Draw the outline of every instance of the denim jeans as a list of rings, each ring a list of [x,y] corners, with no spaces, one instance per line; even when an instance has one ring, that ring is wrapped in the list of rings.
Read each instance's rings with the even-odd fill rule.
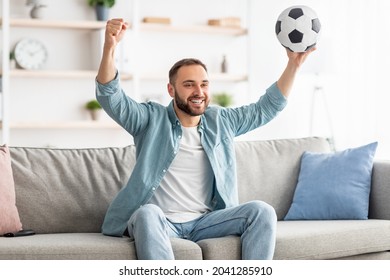
[[[152,204],[148,204],[141,207],[132,215],[128,222],[128,230],[130,237],[134,239],[138,259],[174,260],[174,256],[170,240],[171,237],[187,239],[196,242],[203,239],[221,237],[231,235],[235,235],[240,236],[241,240],[242,259],[251,260],[264,260],[273,258],[275,246],[275,237],[277,217],[273,208],[264,202],[260,201],[251,201],[235,207],[214,211],[206,214],[195,220],[184,223],[173,223],[168,220],[160,208]]]

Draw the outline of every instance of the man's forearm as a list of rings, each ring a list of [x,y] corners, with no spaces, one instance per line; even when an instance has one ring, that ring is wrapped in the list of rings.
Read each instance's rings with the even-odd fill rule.
[[[310,53],[316,50],[316,48],[314,47],[308,51],[303,53],[292,52],[286,49],[287,54],[289,59],[286,68],[277,82],[277,85],[279,89],[286,98],[289,96],[295,79],[295,77],[300,67],[304,62]]]
[[[99,69],[97,77],[97,81],[102,84],[105,84],[111,81],[115,78],[116,72],[115,60],[114,56],[115,52],[115,49],[111,48],[112,49],[104,50],[103,53],[102,58]]]
[[[286,67],[282,74],[277,82],[277,85],[282,94],[283,94],[287,99],[291,91],[295,78],[296,74],[298,70],[298,67],[292,63],[289,62]]]

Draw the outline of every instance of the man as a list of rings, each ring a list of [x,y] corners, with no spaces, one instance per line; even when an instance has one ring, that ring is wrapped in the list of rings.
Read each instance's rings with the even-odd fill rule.
[[[133,136],[136,147],[137,162],[127,184],[117,195],[109,207],[102,228],[103,234],[114,236],[121,236],[126,232],[134,240],[138,259],[174,259],[170,238],[175,237],[188,239],[193,241],[230,235],[238,235],[241,239],[243,259],[272,259],[275,245],[276,214],[272,206],[260,201],[254,201],[239,205],[236,182],[236,170],[233,138],[267,123],[284,108],[297,70],[309,53],[288,53],[288,64],[280,79],[270,87],[258,102],[243,107],[226,109],[214,106],[208,107],[210,101],[209,82],[206,65],[196,59],[184,59],[177,62],[169,72],[168,94],[174,99],[167,107],[152,102],[146,103],[139,103],[126,96],[120,86],[114,59],[115,48],[123,37],[128,25],[121,19],[112,19],[107,22],[102,60],[96,80],[97,90],[97,98],[108,114]]]

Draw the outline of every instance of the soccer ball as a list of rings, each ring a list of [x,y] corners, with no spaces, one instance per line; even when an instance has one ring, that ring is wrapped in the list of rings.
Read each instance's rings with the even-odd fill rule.
[[[314,10],[306,6],[299,5],[290,7],[283,11],[278,18],[275,26],[275,30],[278,40],[284,47],[294,52],[306,52],[315,46],[319,37],[321,29],[321,24]]]

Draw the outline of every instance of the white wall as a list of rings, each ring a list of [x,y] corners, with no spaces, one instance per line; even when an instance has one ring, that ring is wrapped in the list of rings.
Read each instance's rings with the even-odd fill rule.
[[[379,141],[377,157],[390,159],[390,134],[387,124],[389,119],[387,80],[386,71],[390,62],[388,54],[390,40],[386,34],[390,24],[386,11],[390,11],[390,2],[385,0],[330,0],[326,1],[304,0],[299,1],[283,0],[278,1],[266,0],[260,1],[252,0],[250,24],[250,46],[251,58],[249,62],[251,77],[249,97],[245,94],[247,87],[240,85],[226,85],[234,91],[237,104],[243,103],[242,96],[246,102],[256,100],[272,82],[278,78],[287,62],[284,50],[279,44],[274,33],[275,21],[280,12],[289,6],[299,4],[308,5],[318,12],[323,27],[321,39],[318,45],[318,49],[308,60],[297,79],[288,106],[276,119],[266,126],[246,135],[239,139],[265,139],[302,137],[310,135],[310,110],[314,87],[319,84],[323,87],[328,106],[337,150],[365,144],[371,141]],[[167,72],[173,62],[183,56],[198,56],[205,60],[211,70],[219,68],[221,50],[229,54],[232,69],[245,68],[248,61],[242,46],[245,42],[233,43],[225,38],[204,36],[155,34],[140,38],[145,45],[139,49],[140,57],[150,57],[142,61],[142,69],[153,69]],[[49,97],[40,91],[31,93],[29,88],[25,88],[23,96],[12,97],[21,101],[19,106],[12,107],[13,117],[28,118],[38,117],[59,100],[74,109],[49,109],[51,118],[68,118],[81,119],[86,117],[80,105],[93,96],[94,86],[92,81],[83,81],[61,82],[61,88],[53,81],[42,82],[36,81],[37,87],[51,91],[53,95]],[[173,19],[173,24],[191,24],[202,23],[210,17],[237,15],[245,17],[244,1],[201,0],[195,1],[169,0],[165,1],[141,0],[140,10],[142,15],[168,16]],[[131,139],[119,131],[106,130],[101,132],[71,131],[52,133],[44,131],[30,132],[28,136],[30,145],[40,145],[44,136],[46,144],[60,146],[95,146],[126,145]],[[82,60],[88,53],[74,51],[74,46],[88,47],[87,35],[81,34],[75,39],[64,31],[60,33],[53,31],[52,36],[70,37],[67,44],[52,42],[48,47],[65,54],[50,61],[46,67],[54,69],[58,67],[73,67],[75,63],[81,63],[80,67],[90,67],[91,60]],[[62,1],[48,1],[47,17],[65,19],[94,19],[93,11],[85,5],[86,0]],[[318,103],[315,120],[314,135],[329,136],[330,130],[324,117],[326,112],[320,107],[324,104]],[[164,96],[161,102],[168,102],[165,81],[161,81],[143,86],[145,95]],[[118,0],[110,16],[131,19],[132,15],[125,0]],[[11,3],[13,13],[17,15],[26,15],[25,0],[18,0]],[[27,139],[23,131],[13,131],[12,141],[17,144],[19,139]],[[42,94],[44,99],[37,108],[30,109],[35,99],[42,98]],[[130,96],[132,87],[129,83],[124,85]],[[131,34],[125,44],[131,49]],[[134,57],[129,54],[129,68]],[[23,90],[23,83],[13,84]],[[164,49],[165,55],[160,55],[159,49]],[[215,83],[217,89],[225,87]],[[314,73],[319,72],[319,81]],[[219,40],[227,40],[222,42],[223,50]]]
[[[260,139],[294,137],[298,137],[310,135],[310,112],[313,87],[317,85],[316,77],[311,71],[318,71],[320,75],[318,84],[322,85],[329,109],[337,149],[343,149],[365,144],[372,141],[379,141],[377,157],[390,159],[390,133],[387,123],[390,118],[389,111],[387,107],[390,99],[387,87],[387,70],[390,63],[388,52],[390,41],[386,34],[390,27],[390,20],[386,14],[390,11],[390,2],[383,0],[337,0],[321,1],[307,0],[298,3],[310,6],[316,10],[321,20],[323,28],[317,51],[310,57],[296,81],[288,106],[280,116],[267,126],[251,134],[252,139]],[[253,71],[267,83],[271,81],[278,76],[285,62],[282,52],[278,47],[272,30],[275,16],[286,7],[297,4],[297,1],[255,1],[256,11],[259,15],[254,26],[260,35],[255,42],[259,50],[258,63]],[[330,135],[323,108],[318,108],[315,121],[314,134],[324,136]],[[262,89],[266,84],[260,84]]]

